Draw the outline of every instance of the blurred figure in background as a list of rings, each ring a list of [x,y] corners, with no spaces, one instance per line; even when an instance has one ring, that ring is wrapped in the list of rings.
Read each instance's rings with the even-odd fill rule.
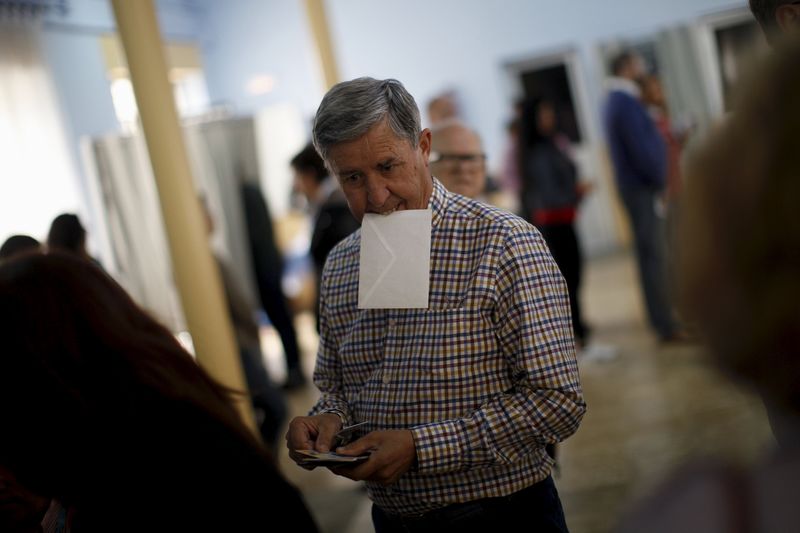
[[[680,216],[680,198],[683,186],[682,169],[683,149],[689,133],[689,128],[679,130],[672,121],[661,81],[656,75],[648,75],[641,80],[642,95],[642,101],[647,108],[665,144],[667,152],[667,165],[666,184],[662,200],[664,204],[665,216],[665,237],[669,252],[666,258],[666,273],[668,289],[671,293],[674,287],[675,267],[681,249],[678,239],[678,232],[677,227]]]
[[[795,42],[768,60],[726,123],[690,163],[682,224],[682,302],[688,315],[695,320],[707,340],[714,362],[726,373],[754,387],[764,398],[780,448],[749,470],[722,464],[709,464],[683,472],[637,511],[623,531],[656,533],[688,530],[709,533],[740,531],[775,533],[797,530],[800,514],[796,496],[800,485],[800,253],[800,210],[796,207],[800,194],[800,150],[796,149],[800,133],[800,42]]]
[[[306,197],[310,208],[313,227],[309,252],[312,257],[316,271],[316,295],[315,315],[318,331],[319,329],[319,292],[322,273],[326,258],[334,246],[357,229],[359,225],[350,212],[346,199],[336,179],[329,175],[323,161],[312,145],[308,145],[294,157],[290,163],[294,172],[296,189]]]
[[[551,101],[544,99],[535,99],[524,103],[520,125],[519,166],[522,180],[521,201],[526,219],[538,228],[545,240],[566,282],[569,294],[573,329],[579,349],[587,344],[588,329],[583,321],[579,294],[581,281],[582,259],[580,247],[575,229],[575,223],[580,202],[588,190],[588,186],[579,182],[577,167],[569,154],[569,140],[558,132],[555,108]]]
[[[146,314],[109,276],[87,261],[57,252],[20,257],[0,265],[0,411],[4,434],[0,442],[0,467],[9,471],[26,490],[54,502],[43,521],[60,520],[65,531],[255,531],[269,529],[275,520],[291,521],[294,531],[317,531],[299,493],[282,478],[267,451],[254,439],[231,404],[232,391],[225,389],[200,368],[169,331]]]
[[[41,243],[34,238],[27,235],[13,235],[7,239],[0,247],[0,263],[17,255],[24,253],[38,251],[42,251]]]
[[[287,378],[283,388],[291,389],[303,386],[306,381],[301,367],[298,341],[292,315],[282,287],[282,280],[284,268],[283,259],[275,242],[270,212],[259,187],[242,179],[241,190],[242,202],[253,269],[259,293],[259,297],[262,307],[280,336],[283,347],[287,371]]]
[[[800,2],[789,0],[749,0],[750,9],[762,28],[769,42],[772,43],[783,34],[795,34],[800,33]]]
[[[450,191],[466,197],[483,201],[487,178],[486,173],[486,156],[483,151],[481,140],[477,133],[458,120],[451,120],[442,123],[432,128],[432,145],[429,159],[432,173]]]
[[[667,166],[665,145],[653,121],[640,101],[641,91],[637,83],[644,75],[643,59],[635,53],[627,51],[618,55],[612,62],[613,77],[608,81],[609,92],[604,115],[604,122],[620,195],[628,213],[634,238],[639,270],[649,320],[662,343],[682,339],[672,316],[672,305],[667,289],[666,260],[666,246],[664,229],[662,196],[665,185]]]
[[[661,80],[656,75],[648,75],[642,79],[641,84],[642,91],[641,98],[655,124],[658,131],[662,137],[667,151],[667,167],[665,193],[665,199],[668,212],[679,209],[679,198],[682,188],[681,163],[683,149],[686,139],[687,131],[678,131],[672,121]]]
[[[241,285],[229,265],[214,252],[213,256],[217,264],[224,290],[229,312],[237,343],[241,361],[256,419],[264,443],[272,450],[276,449],[279,433],[286,416],[286,404],[282,394],[272,382],[264,365],[260,342],[259,327],[255,317],[255,312]],[[205,198],[201,198],[200,203],[205,219],[207,233],[210,237],[214,231],[214,221]]]
[[[87,233],[78,216],[74,214],[65,213],[58,216],[52,221],[47,240],[47,244],[48,250],[57,250],[63,252],[70,253],[91,261],[99,265],[97,261],[89,255],[86,246],[86,241]]]
[[[520,117],[516,116],[507,124],[506,130],[507,132],[506,147],[503,157],[502,168],[499,177],[499,184],[501,188],[514,198],[518,198],[521,192],[521,179],[519,165]],[[527,218],[523,212],[523,218]]]
[[[447,121],[459,119],[460,113],[457,95],[455,91],[451,90],[443,93],[431,100],[427,107],[429,122],[432,127]]]

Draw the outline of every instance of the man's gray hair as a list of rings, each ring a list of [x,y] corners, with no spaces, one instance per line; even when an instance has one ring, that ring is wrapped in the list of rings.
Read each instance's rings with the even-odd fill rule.
[[[420,112],[414,99],[401,83],[394,79],[378,80],[368,77],[363,77],[340,83],[331,88],[324,97],[317,111],[313,127],[312,142],[320,155],[326,162],[329,149],[334,145],[355,140],[367,133],[372,127],[383,120],[387,120],[389,126],[396,135],[409,141],[413,147],[417,144],[421,130]]]

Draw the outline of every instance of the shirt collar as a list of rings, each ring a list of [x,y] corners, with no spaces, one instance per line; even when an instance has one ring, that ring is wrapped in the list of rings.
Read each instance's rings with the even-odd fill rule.
[[[436,227],[438,223],[443,217],[450,199],[450,194],[440,182],[434,177],[432,177],[433,187],[428,207],[432,210],[432,227]]]
[[[615,92],[613,91],[623,92],[637,99],[641,96],[640,86],[630,79],[618,77],[611,77],[606,82],[606,87],[609,92]]]

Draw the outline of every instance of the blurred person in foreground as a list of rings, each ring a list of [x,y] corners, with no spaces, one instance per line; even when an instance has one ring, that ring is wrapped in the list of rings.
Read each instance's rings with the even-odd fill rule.
[[[624,51],[614,58],[611,65],[613,76],[607,83],[609,91],[604,112],[604,122],[620,195],[629,217],[635,245],[639,274],[649,320],[662,343],[683,340],[684,336],[674,321],[672,303],[667,287],[666,258],[666,243],[662,197],[666,179],[667,164],[665,144],[649,114],[640,100],[641,92],[638,82],[645,75],[643,59],[634,52]]]
[[[317,531],[297,491],[282,478],[269,455],[243,424],[231,403],[232,391],[223,388],[195,363],[169,331],[140,309],[112,279],[87,261],[58,252],[16,258],[0,266],[0,402],[3,436],[0,440],[0,467],[10,472],[24,489],[51,502],[42,524],[60,523],[58,531],[250,531],[271,530],[277,515],[293,524],[293,531]]]
[[[340,183],[357,221],[369,213],[391,217],[395,211],[430,209],[432,217],[429,296],[427,309],[358,309],[358,292],[362,231],[357,231],[334,248],[326,264],[322,282],[320,346],[314,377],[322,395],[309,416],[293,419],[286,437],[291,457],[302,463],[298,450],[311,449],[326,452],[334,448],[334,435],[344,426],[365,421],[364,436],[336,451],[345,455],[371,454],[358,466],[333,468],[335,473],[356,480],[366,480],[376,532],[512,530],[520,525],[540,532],[566,532],[566,524],[544,445],[565,439],[575,432],[585,411],[575,357],[567,290],[539,232],[517,216],[447,191],[430,172],[431,131],[421,128],[417,103],[399,81],[361,78],[338,84],[325,95],[316,115],[313,131],[314,145]]]
[[[701,531],[708,533],[739,531],[773,533],[796,531],[800,520],[797,494],[800,487],[800,208],[800,152],[797,148],[800,135],[800,42],[795,41],[778,50],[757,71],[735,111],[701,151],[691,158],[684,201],[685,216],[682,221],[682,305],[703,333],[714,361],[723,372],[755,389],[764,398],[779,448],[749,469],[711,462],[682,472],[631,516],[623,532]]]
[[[5,240],[0,248],[0,263],[23,253],[42,251],[41,243],[36,239],[27,235],[14,235]]]
[[[319,328],[319,292],[324,265],[328,255],[335,245],[359,228],[359,224],[353,217],[348,207],[346,199],[335,177],[330,176],[323,161],[312,144],[309,144],[290,161],[294,172],[296,189],[305,196],[310,207],[313,227],[309,252],[315,265],[317,286],[317,304],[314,309],[318,330]]]
[[[239,352],[240,358],[256,420],[263,442],[272,451],[276,450],[279,439],[279,434],[286,417],[286,403],[282,393],[273,383],[264,365],[260,342],[259,328],[253,307],[234,271],[220,255],[213,251],[213,257],[218,267]],[[200,197],[200,203],[206,226],[206,231],[210,238],[214,232],[214,220],[205,197]]]
[[[486,156],[483,150],[481,140],[477,133],[458,120],[450,120],[440,123],[432,128],[432,142],[430,154],[430,168],[433,175],[439,180],[445,188],[454,193],[473,199],[483,201],[487,178],[486,173]]]
[[[749,0],[750,9],[762,28],[768,41],[772,44],[783,35],[795,35],[800,34],[800,2],[791,0]]]

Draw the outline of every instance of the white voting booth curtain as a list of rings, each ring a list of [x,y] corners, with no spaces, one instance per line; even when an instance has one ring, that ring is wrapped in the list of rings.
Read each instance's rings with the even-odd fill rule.
[[[37,21],[6,21],[0,15],[0,243],[13,234],[28,234],[40,240],[45,238],[52,219],[60,213],[80,211],[79,187],[73,159],[69,150],[56,94],[39,46],[39,30]]]
[[[109,237],[107,252],[110,256],[102,258],[115,276],[135,300],[175,331],[184,331],[185,323],[173,278],[167,239],[155,184],[144,140],[140,135],[132,136],[110,136],[92,140],[88,166],[92,167],[99,194],[95,195],[100,204],[97,211],[103,214]],[[249,295],[255,295],[249,250],[239,191],[240,179],[257,172],[258,164],[255,158],[254,126],[251,118],[220,120],[184,126],[184,135],[197,191],[205,197],[214,220],[215,230],[212,247],[228,260]]]

